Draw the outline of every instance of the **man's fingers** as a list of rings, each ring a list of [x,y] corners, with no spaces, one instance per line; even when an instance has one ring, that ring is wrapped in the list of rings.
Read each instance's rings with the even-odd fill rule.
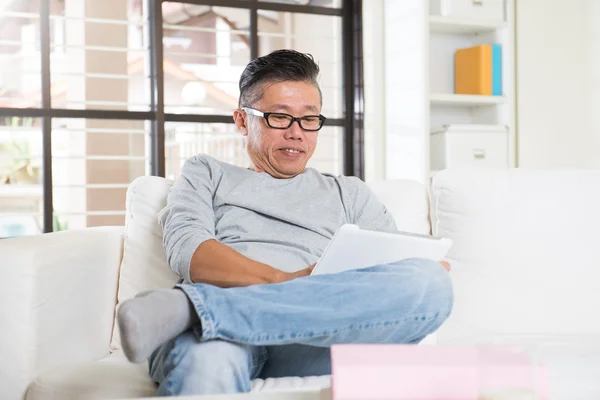
[[[299,271],[298,272],[298,277],[309,276],[312,272],[314,268],[316,265],[316,263],[312,265]]]
[[[439,265],[440,264],[448,271],[452,270],[451,269],[451,265],[448,262],[444,261],[439,261]]]
[[[291,273],[291,279],[299,278],[300,277],[309,276],[314,268],[316,264],[314,264],[308,267],[297,271],[293,273]]]
[[[303,271],[305,275],[305,276],[309,276],[312,272],[316,264],[314,264],[304,269]]]

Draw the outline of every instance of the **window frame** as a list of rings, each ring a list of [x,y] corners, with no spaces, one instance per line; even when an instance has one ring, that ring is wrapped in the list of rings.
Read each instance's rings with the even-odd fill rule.
[[[214,114],[182,114],[164,113],[163,29],[162,2],[180,3],[248,9],[250,15],[250,59],[258,58],[259,51],[258,24],[258,10],[322,15],[342,18],[342,69],[344,88],[344,113],[342,118],[327,119],[326,126],[344,127],[343,140],[344,174],[364,178],[364,146],[362,52],[362,0],[343,0],[340,8],[270,2],[255,0],[145,0],[148,10],[149,35],[150,81],[151,88],[150,111],[131,111],[86,109],[82,110],[53,108],[51,95],[50,46],[50,1],[39,0],[40,11],[41,77],[41,108],[20,108],[0,107],[0,117],[25,117],[42,118],[43,169],[43,232],[48,233],[53,231],[52,118],[130,120],[149,121],[151,146],[150,157],[150,170],[152,175],[164,177],[166,165],[165,152],[165,122],[218,123],[233,123],[231,116]]]

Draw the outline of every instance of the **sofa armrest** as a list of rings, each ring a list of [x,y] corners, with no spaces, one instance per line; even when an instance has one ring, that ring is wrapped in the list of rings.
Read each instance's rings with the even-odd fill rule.
[[[122,256],[124,229],[119,227],[104,227],[0,240],[0,334],[0,398],[21,398],[29,383],[38,372],[71,362],[96,360],[108,355],[115,309],[119,269]]]

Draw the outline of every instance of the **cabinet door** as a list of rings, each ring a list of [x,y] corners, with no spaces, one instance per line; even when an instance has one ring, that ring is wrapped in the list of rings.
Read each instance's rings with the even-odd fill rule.
[[[505,20],[504,9],[504,0],[443,0],[442,10],[445,14],[445,15],[457,17],[471,18],[485,20],[494,20],[501,21]]]
[[[502,168],[508,167],[508,146],[506,133],[447,133],[445,142],[446,168],[462,168],[479,167]]]

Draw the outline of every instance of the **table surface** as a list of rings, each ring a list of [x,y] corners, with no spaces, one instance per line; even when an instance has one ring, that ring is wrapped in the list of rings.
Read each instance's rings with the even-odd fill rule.
[[[293,390],[272,391],[258,392],[239,394],[212,395],[192,396],[187,396],[177,397],[177,400],[331,400],[331,389],[314,389],[312,390]],[[144,398],[144,400],[162,400],[175,397],[154,397],[152,398]]]

